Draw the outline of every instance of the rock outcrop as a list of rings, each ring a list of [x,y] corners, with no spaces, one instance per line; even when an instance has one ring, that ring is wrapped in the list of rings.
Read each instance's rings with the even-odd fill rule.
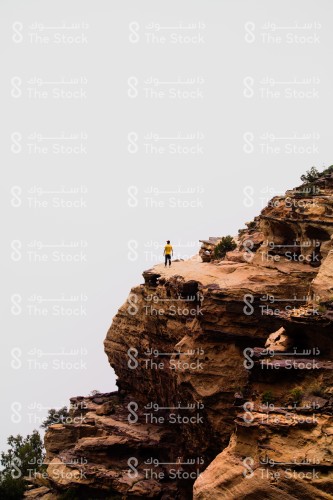
[[[77,491],[81,498],[141,498],[214,500],[219,499],[333,499],[333,324],[333,255],[332,246],[333,224],[333,179],[327,175],[309,186],[302,186],[272,199],[263,212],[238,233],[238,248],[219,261],[212,260],[214,246],[220,239],[203,240],[203,247],[196,259],[174,263],[170,269],[161,264],[143,273],[144,283],[133,288],[126,302],[116,314],[105,340],[105,351],[117,377],[118,392],[72,399],[71,423],[50,426],[45,439],[48,467],[48,483],[39,484],[55,495],[70,489]]]

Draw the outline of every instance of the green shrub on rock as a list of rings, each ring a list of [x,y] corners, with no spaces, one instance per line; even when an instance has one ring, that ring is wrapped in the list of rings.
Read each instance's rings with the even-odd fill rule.
[[[230,251],[234,250],[237,246],[232,236],[228,235],[223,237],[222,237],[221,241],[215,246],[214,253],[214,259],[219,259],[224,258],[227,252]]]

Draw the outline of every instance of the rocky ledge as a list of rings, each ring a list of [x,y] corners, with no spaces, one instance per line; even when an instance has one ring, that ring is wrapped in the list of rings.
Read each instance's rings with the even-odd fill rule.
[[[72,399],[71,423],[50,426],[45,439],[48,467],[47,478],[36,480],[37,487],[27,494],[36,498],[60,498],[65,491],[72,490],[82,498],[94,498],[223,499],[333,499],[333,339],[332,335],[333,301],[333,178],[326,176],[308,186],[302,186],[272,199],[266,208],[236,237],[237,248],[219,260],[212,260],[214,248],[222,238],[202,239],[203,247],[198,256],[183,262],[174,262],[171,268],[158,265],[143,273],[144,283],[134,287],[113,320],[105,341],[105,351],[117,377],[118,392]]]

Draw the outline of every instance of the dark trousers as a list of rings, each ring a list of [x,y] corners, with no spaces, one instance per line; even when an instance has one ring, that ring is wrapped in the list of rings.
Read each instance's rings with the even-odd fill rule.
[[[169,266],[171,266],[171,256],[170,254],[166,254],[165,257],[165,266],[167,266],[167,262],[169,261]]]

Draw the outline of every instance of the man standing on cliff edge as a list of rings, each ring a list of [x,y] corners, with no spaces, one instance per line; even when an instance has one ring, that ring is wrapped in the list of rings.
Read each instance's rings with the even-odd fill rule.
[[[171,254],[173,257],[173,248],[170,243],[170,240],[167,240],[167,243],[164,248],[164,254],[163,254],[165,257],[165,267],[167,267],[167,264],[169,260],[169,268],[171,265]]]

